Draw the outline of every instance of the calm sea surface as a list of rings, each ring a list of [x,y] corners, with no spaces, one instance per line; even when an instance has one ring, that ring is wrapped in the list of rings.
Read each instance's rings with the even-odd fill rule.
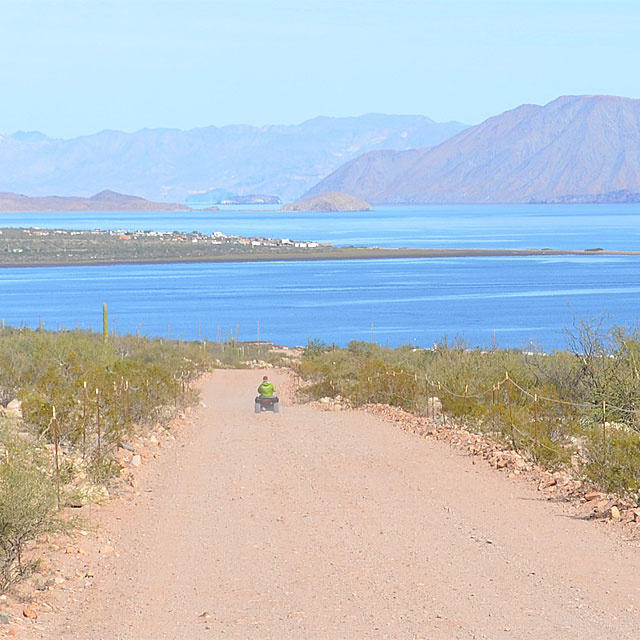
[[[640,257],[577,257],[483,258],[382,260],[281,263],[136,265],[85,267],[0,269],[0,316],[9,324],[37,327],[41,319],[47,328],[101,327],[102,303],[107,301],[116,332],[213,340],[232,334],[242,340],[255,340],[259,322],[262,339],[290,345],[305,344],[309,337],[345,345],[351,339],[371,340],[388,345],[411,344],[427,346],[444,337],[464,336],[470,343],[484,345],[495,339],[500,346],[526,346],[532,341],[546,349],[566,346],[565,330],[577,316],[590,317],[605,313],[609,322],[628,326],[640,320]],[[236,235],[285,237],[348,244],[388,246],[604,249],[640,249],[640,205],[614,206],[474,206],[380,207],[369,213],[331,214],[285,214],[265,208],[259,211],[228,209],[220,212],[178,213],[0,214],[0,226],[177,230],[210,232],[217,230]]]

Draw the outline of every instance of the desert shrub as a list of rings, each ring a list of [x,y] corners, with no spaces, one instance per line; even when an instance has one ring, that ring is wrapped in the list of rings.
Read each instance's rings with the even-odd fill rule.
[[[316,338],[309,337],[306,349],[307,355],[319,354],[323,353],[331,349],[331,347],[321,340]]]
[[[29,572],[32,566],[23,562],[23,554],[27,543],[48,532],[59,530],[62,523],[56,516],[56,503],[55,488],[49,475],[37,467],[24,465],[17,463],[5,463],[0,466],[0,590],[5,590],[15,582]]]
[[[96,484],[106,485],[119,476],[122,469],[118,462],[114,459],[112,455],[97,452],[93,452],[87,462],[86,471],[89,478]]]
[[[573,438],[579,427],[574,415],[558,416],[545,410],[545,406],[539,406],[537,412],[531,404],[520,403],[509,406],[505,403],[492,404],[486,415],[479,423],[479,430],[506,443],[514,449],[528,454],[530,458],[545,468],[554,469],[568,464],[575,449]]]
[[[622,428],[615,428],[603,433],[602,428],[594,426],[587,431],[585,441],[586,456],[581,468],[585,479],[607,491],[630,495],[637,499],[640,492],[640,434],[630,429]]]
[[[0,445],[2,453],[0,459],[0,591],[4,591],[15,582],[30,572],[33,567],[32,563],[24,561],[25,545],[45,533],[61,530],[66,527],[57,516],[56,491],[55,483],[51,482],[51,474],[38,448],[18,435],[10,421],[0,418]]]
[[[355,385],[350,392],[350,398],[355,404],[360,405],[375,402],[397,406],[409,410],[413,409],[416,405],[417,381],[414,375],[410,371],[376,358],[366,358],[356,373]]]

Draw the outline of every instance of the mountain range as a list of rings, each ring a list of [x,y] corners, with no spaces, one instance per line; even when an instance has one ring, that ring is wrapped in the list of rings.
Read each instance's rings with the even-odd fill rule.
[[[351,118],[320,117],[295,125],[205,127],[186,131],[175,129],[145,129],[131,134],[108,130],[71,139],[52,139],[39,132],[20,132],[0,137],[0,191],[18,192],[33,196],[88,196],[104,189],[133,194],[157,201],[183,202],[190,195],[223,188],[238,195],[267,194],[288,201],[294,200],[341,165],[367,151],[390,148],[405,149],[435,145],[465,129],[466,125],[456,122],[438,123],[424,116],[401,116],[370,114]]]
[[[146,129],[133,133],[107,131],[67,140],[53,139],[38,132],[22,132],[0,137],[0,191],[25,193],[31,196],[86,196],[105,190],[133,193],[158,202],[211,201],[213,194],[232,193],[234,202],[261,200],[286,202],[330,192],[346,193],[371,203],[598,203],[637,202],[640,197],[640,100],[611,96],[562,96],[546,105],[525,104],[470,127],[457,122],[437,123],[424,116],[396,116],[373,114],[352,118],[317,118],[295,125],[208,127],[186,131],[174,129]]]
[[[563,96],[544,106],[523,105],[468,128],[438,145],[423,149],[370,151],[345,164],[304,194],[305,198],[332,191],[345,192],[373,203],[452,203],[607,202],[633,201],[640,189],[640,100],[610,96]]]

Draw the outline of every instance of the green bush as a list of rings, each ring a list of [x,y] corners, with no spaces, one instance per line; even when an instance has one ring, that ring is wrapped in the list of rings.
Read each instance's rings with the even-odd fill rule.
[[[29,573],[33,568],[33,564],[24,562],[25,545],[45,533],[63,530],[65,526],[57,516],[56,489],[47,470],[42,468],[27,456],[14,449],[5,449],[5,459],[0,465],[0,591],[4,591],[15,582]]]
[[[109,454],[104,454],[95,452],[88,458],[86,470],[88,477],[96,484],[101,484],[106,485],[112,480],[120,475],[121,468],[117,461]]]
[[[640,434],[629,429],[621,428],[611,429],[604,434],[601,427],[593,427],[586,433],[586,445],[587,457],[582,466],[584,477],[589,481],[605,490],[619,494],[636,497],[640,491]]]

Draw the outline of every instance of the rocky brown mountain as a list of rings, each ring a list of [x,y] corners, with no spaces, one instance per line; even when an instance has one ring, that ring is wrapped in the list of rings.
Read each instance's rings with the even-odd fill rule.
[[[364,154],[341,167],[305,194],[307,198],[326,191],[342,191],[375,203],[469,203],[593,201],[607,201],[606,194],[623,191],[640,192],[640,100],[610,96],[563,96],[544,106],[524,105],[483,122],[434,147],[407,151],[375,151]]]

